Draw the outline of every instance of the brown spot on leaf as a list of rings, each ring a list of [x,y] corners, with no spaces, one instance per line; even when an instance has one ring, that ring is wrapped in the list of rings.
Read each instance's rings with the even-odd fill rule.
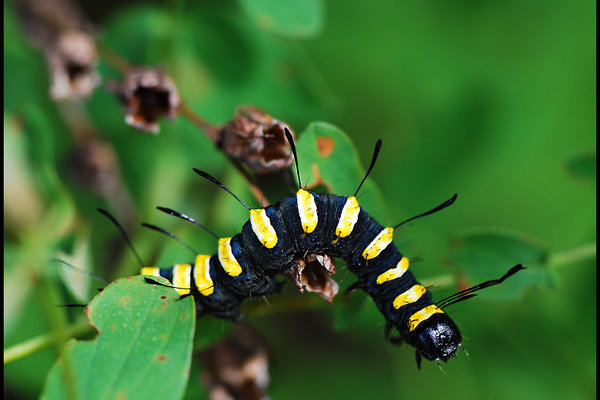
[[[181,319],[184,320],[188,318],[189,317],[187,313],[185,313],[181,315]]]
[[[318,164],[314,162],[311,166],[312,172],[313,172],[314,180],[306,184],[305,188],[308,189],[312,189],[320,186],[324,186],[326,191],[329,192],[333,192],[331,185],[324,181],[321,175]]]
[[[330,155],[333,151],[335,146],[335,143],[333,139],[325,137],[321,137],[317,139],[317,143],[318,151],[321,157],[326,157]]]
[[[167,297],[163,295],[162,297],[161,295],[161,299],[164,300],[167,298]]]
[[[161,362],[165,362],[167,360],[167,356],[163,355],[158,355],[157,358],[157,360]]]
[[[464,273],[460,273],[457,279],[458,292],[459,291],[461,291],[467,289],[470,285],[467,281],[465,276]]]

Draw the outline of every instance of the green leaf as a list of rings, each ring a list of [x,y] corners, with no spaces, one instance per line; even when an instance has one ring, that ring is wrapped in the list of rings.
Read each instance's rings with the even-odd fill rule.
[[[596,184],[596,154],[592,152],[584,152],[571,157],[565,162],[565,166],[568,172],[574,177],[590,183],[594,185]]]
[[[352,142],[345,133],[333,125],[323,122],[313,122],[305,130],[297,141],[297,148],[302,184],[310,188],[316,186],[325,186],[328,192],[343,196],[349,196],[353,195],[364,176],[365,172]],[[360,204],[374,217],[381,220],[387,220],[383,198],[378,188],[368,179],[362,187],[358,195]]]
[[[87,309],[88,319],[99,331],[99,336],[90,342],[73,340],[68,342],[61,356],[49,374],[42,399],[106,399],[110,398],[137,399],[178,399],[182,397],[188,378],[191,361],[192,343],[195,321],[195,314],[192,297],[179,301],[179,295],[173,289],[146,283],[142,275],[118,280],[112,283],[93,299]]]
[[[238,0],[239,4],[246,14],[263,30],[287,37],[296,38],[307,38],[316,36],[322,31],[324,19],[324,8],[321,0]]]
[[[494,228],[469,228],[455,233],[451,239],[451,244],[453,248],[452,263],[464,271],[468,285],[476,284],[487,280],[499,278],[513,266],[517,264],[523,264],[527,269],[518,273],[504,284],[485,290],[481,294],[497,300],[514,298],[521,291],[532,286],[538,286],[544,282],[549,282],[550,276],[545,268],[549,256],[547,248],[537,240],[522,233]]]
[[[102,35],[103,40],[108,46],[119,54],[127,55],[127,61],[136,64],[151,64],[157,62],[164,62],[164,49],[167,41],[172,35],[176,27],[172,15],[160,8],[144,4],[128,8],[121,13],[113,14],[114,18],[108,21]]]

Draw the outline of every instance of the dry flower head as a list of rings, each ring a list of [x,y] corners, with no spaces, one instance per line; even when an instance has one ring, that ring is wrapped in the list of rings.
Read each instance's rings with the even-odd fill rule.
[[[284,133],[284,128],[289,126],[266,113],[258,108],[251,106],[242,106],[237,109],[235,118],[223,127],[218,134],[217,144],[226,154],[235,160],[245,164],[256,173],[270,173],[286,168],[293,162],[293,156]]]
[[[151,67],[133,67],[128,70],[118,90],[120,98],[126,113],[125,122],[138,129],[157,134],[160,128],[158,122],[161,117],[167,117],[172,119],[176,116],[181,104],[180,96],[172,79],[166,75],[162,69]]]

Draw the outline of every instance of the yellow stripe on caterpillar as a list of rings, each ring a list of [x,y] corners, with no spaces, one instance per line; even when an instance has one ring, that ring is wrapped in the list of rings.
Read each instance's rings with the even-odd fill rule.
[[[363,252],[362,255],[366,260],[371,259],[376,257],[392,242],[393,238],[393,228],[384,228],[373,240],[367,247]]]
[[[311,193],[303,189],[299,189],[296,194],[298,210],[301,221],[302,228],[305,233],[309,233],[313,232],[317,225],[318,221],[317,209],[314,197]]]
[[[407,257],[402,257],[402,259],[398,262],[396,267],[388,270],[379,275],[376,282],[378,285],[392,280],[400,278],[408,269],[409,265],[409,261]]]
[[[176,264],[173,268],[173,286],[175,286],[175,290],[181,295],[185,295],[190,293],[190,287],[191,283],[190,280],[191,264]]]
[[[160,277],[160,269],[157,267],[143,267],[140,272],[140,275],[147,275],[151,276]]]
[[[202,295],[207,296],[211,295],[214,291],[214,284],[211,278],[210,273],[210,263],[211,255],[199,255],[196,257],[196,261],[194,269],[194,277],[197,289]]]
[[[250,219],[252,228],[258,239],[265,247],[270,249],[276,246],[278,240],[276,232],[271,223],[269,218],[266,213],[266,209],[254,209],[250,211]]]
[[[233,277],[237,276],[242,273],[242,268],[236,259],[233,253],[231,246],[231,237],[226,238],[220,238],[218,242],[218,257],[220,262],[224,269],[227,274]]]
[[[394,299],[393,304],[394,308],[398,309],[408,304],[416,302],[426,291],[425,287],[416,283],[415,285],[411,287],[411,288],[399,295]]]
[[[434,304],[432,304],[418,311],[411,315],[408,322],[408,326],[410,333],[422,322],[429,318],[433,315],[437,313],[443,313],[443,310]]]
[[[336,236],[341,237],[345,237],[349,235],[352,231],[358,219],[360,211],[360,207],[356,198],[357,197],[352,196],[347,198],[346,202],[342,210],[335,232]]]

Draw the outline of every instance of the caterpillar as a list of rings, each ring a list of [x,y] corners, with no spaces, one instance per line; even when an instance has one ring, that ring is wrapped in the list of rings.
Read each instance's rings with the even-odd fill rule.
[[[360,206],[356,195],[375,164],[382,142],[377,141],[370,166],[354,195],[348,197],[331,194],[317,194],[302,188],[295,145],[288,128],[284,130],[295,158],[299,188],[296,193],[283,198],[274,205],[263,208],[252,209],[239,199],[224,185],[206,172],[194,169],[195,172],[226,190],[249,210],[250,216],[238,235],[218,239],[218,249],[216,254],[209,255],[199,254],[192,263],[177,264],[167,269],[155,267],[142,267],[140,274],[150,276],[161,276],[169,280],[181,296],[193,296],[199,317],[208,314],[234,321],[240,317],[240,304],[246,298],[271,294],[279,288],[275,275],[288,271],[296,260],[318,255],[345,260],[348,268],[359,280],[353,287],[362,289],[371,297],[387,322],[385,332],[388,339],[395,343],[405,342],[414,347],[419,368],[423,356],[426,360],[446,361],[455,355],[462,342],[462,336],[456,324],[443,310],[446,306],[475,296],[474,292],[500,283],[523,268],[519,263],[499,279],[487,281],[456,293],[437,302],[433,302],[430,292],[414,278],[409,269],[409,259],[399,251],[393,241],[394,229],[409,221],[438,211],[451,205],[456,199],[456,195],[431,210],[411,218],[393,227],[383,227]],[[163,211],[200,225],[190,217],[167,208],[158,207]],[[399,338],[388,337],[392,328],[398,330]],[[153,279],[147,277],[147,282],[157,284]],[[144,225],[161,230],[151,225]]]

